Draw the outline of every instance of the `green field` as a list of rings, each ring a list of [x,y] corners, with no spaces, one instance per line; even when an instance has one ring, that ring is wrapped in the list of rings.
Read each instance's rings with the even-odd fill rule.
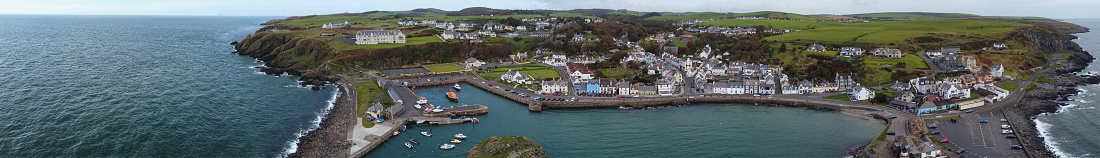
[[[910,53],[900,59],[892,59],[872,58],[870,57],[864,58],[864,65],[868,67],[878,67],[877,64],[886,64],[895,65],[900,62],[905,62],[906,68],[913,69],[931,69],[931,67],[921,58],[915,54]]]
[[[443,42],[439,37],[435,36],[425,36],[421,37],[416,37],[406,38],[406,43],[386,43],[371,45],[355,45],[347,44],[343,42],[335,41],[330,41],[329,44],[334,48],[341,50],[367,49],[375,49],[392,48],[401,47],[409,45],[419,45],[432,42]]]
[[[377,100],[383,102],[388,101],[387,96],[388,96],[387,92],[382,89],[377,83],[372,80],[368,81],[360,82],[353,82],[355,88],[356,94],[357,104],[356,102],[357,109],[356,116],[360,117],[364,116],[367,109]]]
[[[817,52],[813,52],[805,51],[803,48],[803,53],[812,54],[816,54],[828,56],[835,56],[840,52],[838,51],[833,51]]]
[[[851,101],[847,94],[848,93],[842,93],[840,94],[834,95],[823,97],[825,99],[837,100],[844,101]]]
[[[1020,87],[1020,84],[1016,83],[1013,83],[1009,82],[1011,83],[1006,83],[999,85],[998,86],[998,87],[1009,91],[1013,91]]]
[[[522,74],[529,75],[535,78],[543,78],[548,79],[561,77],[557,70],[549,66],[531,65],[519,65],[515,66],[506,66],[491,68],[489,73],[481,73],[479,74],[487,80],[491,80],[496,79],[508,72],[510,70],[514,71],[518,71]]]
[[[827,17],[821,16],[809,15],[805,15],[789,13],[782,12],[768,11],[757,11],[759,12],[741,13],[733,14],[730,16],[737,17],[743,17],[747,16],[760,17],[762,16],[767,18],[780,19],[803,20],[813,21],[822,20],[833,20]]]
[[[712,19],[725,18],[730,16],[730,14],[723,13],[705,12],[686,12],[682,13],[663,13],[662,16],[658,16],[648,17],[644,20],[676,20],[697,19]]]
[[[822,21],[812,24],[815,29],[806,30],[775,36],[764,38],[768,40],[794,40],[798,39],[805,40],[833,41],[838,42],[851,41],[867,43],[904,43],[906,39],[925,36],[929,33],[954,33],[977,34],[993,37],[1001,37],[1015,29],[1014,25],[1027,25],[1017,23],[990,21],[962,20],[914,20],[910,21],[877,21],[862,23],[846,23]],[[779,25],[791,22],[776,22],[772,25]]]
[[[574,13],[564,12],[559,12],[561,13],[557,13],[549,14],[550,17],[575,17],[584,18],[595,19],[599,19],[598,17],[588,16]]]
[[[742,27],[763,26],[770,26],[774,29],[786,29],[805,30],[813,24],[817,23],[817,21],[807,21],[785,20],[758,20],[736,19],[729,19],[725,20],[721,20],[706,22],[697,24],[695,25],[702,26],[738,26]]]
[[[425,68],[433,72],[438,73],[443,73],[452,72],[461,71],[466,70],[453,64],[438,64],[440,65],[435,65],[425,66]]]

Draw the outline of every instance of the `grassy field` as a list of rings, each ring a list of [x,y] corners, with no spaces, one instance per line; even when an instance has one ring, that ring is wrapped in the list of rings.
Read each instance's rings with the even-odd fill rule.
[[[758,20],[736,19],[729,19],[725,20],[721,20],[706,22],[697,24],[695,25],[708,26],[712,25],[715,26],[739,26],[743,27],[762,26],[770,26],[774,29],[788,29],[805,30],[813,24],[817,23],[817,21],[806,21],[784,20]]]
[[[921,58],[915,54],[910,53],[903,57],[904,58],[896,59],[869,58],[871,57],[864,58],[864,65],[868,67],[879,67],[876,65],[883,64],[889,64],[893,66],[900,62],[905,62],[906,68],[915,69],[931,69],[931,67]]]
[[[817,52],[811,52],[803,50],[802,51],[803,53],[812,54],[816,54],[828,56],[835,56],[837,55],[839,51],[833,51]]]
[[[438,64],[440,65],[435,65],[425,66],[425,68],[433,72],[440,73],[453,72],[457,71],[461,71],[466,70],[453,64]]]
[[[425,36],[423,37],[416,37],[406,38],[406,43],[386,43],[371,45],[355,45],[347,44],[343,42],[335,41],[330,41],[329,44],[334,48],[341,50],[369,49],[376,49],[393,48],[406,46],[411,45],[419,45],[428,43],[433,42],[444,42],[439,38],[435,36]]]
[[[387,92],[380,87],[377,83],[372,80],[371,81],[357,82],[353,83],[355,88],[356,93],[357,105],[356,103],[357,108],[356,117],[363,117],[365,114],[367,108],[375,103],[376,100],[386,101]]]
[[[846,93],[843,93],[839,94],[830,96],[822,97],[825,99],[837,100],[844,101],[851,101],[847,94]]]
[[[868,70],[868,73],[863,75],[865,75],[865,82],[863,86],[875,86],[883,84],[894,83],[894,80],[891,80],[891,78],[892,72],[890,71],[881,70],[880,67],[876,66],[864,66],[866,67],[864,68]]]
[[[1038,89],[1037,85],[1036,85],[1033,83],[1032,83],[1028,85],[1024,90],[1028,92],[1033,91],[1031,90],[1036,90]]]
[[[686,12],[682,13],[666,13],[661,16],[657,16],[649,17],[645,18],[645,20],[675,20],[698,19],[715,19],[728,17],[731,15],[725,13],[703,12]]]
[[[1021,86],[1017,83],[1005,83],[997,86],[1005,90],[1012,91],[1020,87]]]
[[[824,20],[833,20],[827,17],[821,16],[809,15],[805,15],[789,13],[782,12],[768,11],[757,11],[759,12],[741,13],[737,13],[730,16],[737,17],[752,16],[757,17],[761,17],[777,19],[805,20],[811,21]]]
[[[617,68],[602,68],[598,70],[606,77],[609,78],[624,78],[634,72],[628,69],[624,71],[623,69]]]
[[[816,29],[800,31],[766,38],[768,40],[809,40],[832,41],[836,42],[851,41],[867,43],[904,43],[906,39],[924,36],[928,33],[958,33],[977,34],[994,37],[1000,37],[1015,29],[1014,24],[1019,25],[1027,25],[1017,23],[990,21],[962,20],[914,20],[910,21],[877,21],[862,23],[847,23],[820,21],[810,26]]]
[[[583,18],[596,19],[600,19],[597,17],[589,16],[573,13],[563,12],[559,12],[561,13],[557,13],[549,14],[549,16],[554,17],[576,17]]]

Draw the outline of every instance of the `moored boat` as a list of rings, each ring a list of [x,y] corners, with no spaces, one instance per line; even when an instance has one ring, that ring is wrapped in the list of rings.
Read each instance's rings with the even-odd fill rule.
[[[472,120],[475,124],[480,122],[479,121],[477,118],[473,118]]]
[[[453,87],[455,90],[461,90],[461,86],[460,88],[459,84],[456,83]]]
[[[453,143],[457,144],[462,142],[462,141],[457,139],[453,139],[449,141],[452,143]]]
[[[393,132],[392,136],[396,136],[400,134],[400,131],[397,131]]]
[[[458,98],[457,95],[453,92],[447,92],[446,94],[448,99],[455,100],[459,99]]]
[[[431,134],[427,132],[421,132],[421,134],[427,137],[431,137]]]
[[[444,144],[440,146],[440,149],[452,149],[456,146],[452,144]]]
[[[408,142],[407,141],[404,145],[408,148],[411,148],[409,149],[413,148],[412,144]]]
[[[460,133],[461,134],[456,134],[455,133],[454,138],[459,139],[465,139],[468,137],[464,135]]]
[[[420,142],[414,139],[410,138],[410,142],[414,143],[415,144],[420,144]]]
[[[420,97],[418,101],[415,103],[420,104],[427,104],[428,100],[424,97]]]

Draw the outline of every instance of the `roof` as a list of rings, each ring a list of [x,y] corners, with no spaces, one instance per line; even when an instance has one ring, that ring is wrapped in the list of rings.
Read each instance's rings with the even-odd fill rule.
[[[384,109],[383,105],[379,104],[381,103],[376,102],[375,104],[367,109],[367,111],[379,111]]]
[[[652,86],[640,86],[636,88],[637,90],[642,91],[656,91],[657,89],[656,87]]]
[[[370,36],[377,35],[397,35],[399,34],[404,35],[398,30],[361,30],[363,31],[359,31],[356,35],[365,35],[363,36],[372,35]]]
[[[398,105],[394,106],[392,106],[388,108],[388,112],[389,111],[394,114],[396,114],[402,111],[404,106]]]
[[[478,61],[478,59],[471,57],[469,58],[468,58],[464,61],[467,63],[474,63]]]

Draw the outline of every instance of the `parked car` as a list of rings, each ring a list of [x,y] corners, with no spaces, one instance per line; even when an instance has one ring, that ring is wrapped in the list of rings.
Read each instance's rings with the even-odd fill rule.
[[[885,134],[890,135],[895,135],[895,132],[891,131],[889,131]]]
[[[1010,135],[1006,135],[1006,138],[1016,138],[1017,136],[1013,134],[1008,134]]]
[[[619,98],[626,98],[626,95],[620,95]]]
[[[936,135],[934,134],[939,134],[941,133],[937,130],[933,131],[932,131],[929,133]]]
[[[946,143],[951,142],[947,139],[944,139],[938,142],[942,143]]]
[[[966,149],[964,148],[959,148],[959,150],[954,151],[958,154],[962,154],[960,153],[966,152]]]
[[[895,119],[898,117],[896,116],[890,116],[889,119]]]
[[[1013,133],[1012,130],[1002,130],[1002,134],[1009,134]]]
[[[1007,119],[1002,118],[1001,120],[1000,118],[1000,122],[1007,122]]]
[[[937,125],[936,124],[932,124],[927,127],[929,128],[937,128]]]
[[[980,120],[979,123],[987,123],[990,121],[986,120]]]
[[[974,111],[971,109],[966,110],[968,111],[964,111],[967,113],[971,113]]]
[[[1011,149],[1015,150],[1019,149],[1023,149],[1023,147],[1019,145],[1011,145]]]
[[[950,119],[952,123],[957,123],[958,119],[954,118],[952,118]]]
[[[1004,129],[1008,129],[1011,127],[1008,125],[1002,125],[1001,128]]]

